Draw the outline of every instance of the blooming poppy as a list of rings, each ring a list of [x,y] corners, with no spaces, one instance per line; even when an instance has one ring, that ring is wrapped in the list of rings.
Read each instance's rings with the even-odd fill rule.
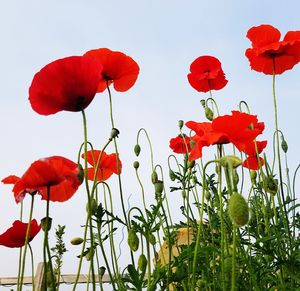
[[[237,111],[232,111],[232,115],[228,115],[220,116],[216,118],[212,121],[212,128],[214,132],[221,132],[226,135],[229,141],[237,147],[240,151],[244,151],[247,144],[253,141],[257,136],[263,132],[264,128],[264,122],[258,122],[257,116]]]
[[[172,138],[170,141],[170,145],[169,145],[173,152],[181,154],[185,153],[190,152],[191,148],[190,142],[191,140],[191,138],[185,135],[180,135],[175,138]]]
[[[6,230],[3,234],[0,235],[0,245],[1,245],[12,248],[19,248],[24,246],[25,244],[26,236],[28,225],[28,223],[24,223],[18,220],[16,220],[10,228]],[[32,241],[32,240],[38,233],[41,229],[41,224],[38,224],[36,220],[34,218],[31,222],[30,227],[28,242]]]
[[[194,60],[190,66],[190,72],[187,77],[190,84],[193,88],[200,92],[207,92],[211,90],[218,90],[222,89],[226,85],[228,81],[226,80],[225,75],[222,69],[220,61],[216,58],[212,56],[201,56]]]
[[[139,72],[139,67],[137,63],[130,57],[121,52],[111,50],[107,48],[100,48],[91,50],[85,53],[85,55],[93,57],[101,62],[103,66],[102,79],[99,83],[97,92],[102,92],[106,89],[107,85],[113,84],[115,90],[120,92],[124,92],[130,89],[135,83],[137,79]]]
[[[63,202],[71,198],[82,182],[82,174],[77,164],[70,160],[60,156],[51,156],[53,157],[44,158],[33,162],[21,178],[14,176],[9,176],[2,180],[3,183],[8,184],[14,184],[13,191],[16,202],[22,201],[26,193],[30,193],[32,194],[36,193],[40,194],[43,200],[46,200]],[[48,198],[48,187],[50,187],[50,195]]]
[[[249,169],[253,170],[257,170],[262,166],[264,165],[264,159],[258,156],[264,149],[266,147],[267,143],[267,141],[257,141],[249,143],[245,146],[244,153],[247,154],[247,158],[246,159],[243,163],[243,167],[249,168]]]
[[[250,28],[247,33],[247,36],[252,43],[252,48],[248,48],[245,53],[245,54],[249,60],[251,68],[256,71],[269,75],[276,74],[281,74],[287,70],[292,69],[300,60],[300,31],[288,31],[282,41],[280,41],[280,31],[271,25],[264,24],[259,26]]]
[[[111,154],[107,154],[103,151],[98,150],[94,150],[92,151],[88,151],[87,154],[87,161],[92,167],[93,168],[88,168],[88,179],[94,182],[94,178],[96,170],[97,163],[99,163],[97,169],[97,173],[96,177],[97,181],[104,181],[108,179],[113,174],[121,174],[122,164],[119,157],[117,161],[117,156],[115,153]],[[82,158],[84,158],[84,154],[82,154]],[[101,154],[101,158],[99,162],[99,160]]]
[[[94,59],[95,58],[80,56],[72,56],[61,59],[59,59],[45,66],[37,73],[35,75],[29,89],[29,100],[34,111],[42,115],[48,115],[56,113],[60,111],[70,111],[74,112],[83,110],[90,104],[97,92],[97,88],[102,76],[102,64]]]

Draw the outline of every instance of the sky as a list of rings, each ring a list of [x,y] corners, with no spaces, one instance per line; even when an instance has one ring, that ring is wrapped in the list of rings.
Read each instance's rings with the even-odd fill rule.
[[[140,74],[134,87],[124,94],[113,91],[113,107],[116,127],[120,130],[119,143],[120,155],[123,165],[123,180],[126,198],[131,195],[130,205],[140,202],[140,193],[132,165],[135,158],[133,150],[139,128],[146,128],[153,143],[155,162],[162,165],[166,175],[168,170],[166,161],[171,152],[168,146],[170,139],[178,134],[177,120],[205,121],[199,100],[210,96],[193,90],[186,78],[191,61],[202,55],[211,55],[219,58],[229,83],[223,90],[214,93],[222,115],[236,109],[240,100],[244,100],[249,104],[252,114],[256,114],[259,120],[265,122],[266,127],[263,138],[271,140],[274,130],[274,118],[272,98],[271,77],[252,71],[244,54],[250,43],[246,36],[248,28],[262,24],[270,24],[278,28],[284,34],[290,30],[300,30],[299,1],[222,1],[134,0],[122,1],[80,0],[22,1],[11,0],[0,2],[0,29],[1,35],[0,58],[1,105],[0,109],[1,155],[0,179],[12,174],[22,175],[32,162],[40,158],[59,154],[75,161],[79,147],[83,139],[82,120],[80,113],[62,112],[48,117],[39,115],[32,110],[28,101],[28,89],[35,73],[51,61],[73,55],[81,55],[91,49],[104,47],[123,52],[132,57],[140,65]],[[278,77],[276,85],[279,111],[279,127],[284,133],[289,146],[289,158],[290,174],[299,164],[298,151],[300,144],[298,129],[299,119],[300,65]],[[75,273],[77,259],[80,249],[70,245],[69,241],[72,237],[81,236],[83,231],[80,226],[84,223],[86,197],[83,187],[66,203],[53,203],[50,211],[55,224],[67,224],[65,240],[68,251],[63,268],[63,273]],[[107,93],[97,95],[86,111],[90,138],[96,148],[101,148],[110,134],[109,106]],[[10,186],[0,184],[0,233],[6,230],[19,216],[19,206],[14,202]],[[18,250],[0,247],[0,276],[15,276],[17,271]],[[150,156],[148,146],[143,136],[141,140],[142,150],[140,158],[142,177],[146,180],[150,172]],[[37,199],[33,216],[41,220],[45,209],[45,203]],[[116,212],[121,211],[117,190],[117,177],[109,181],[116,194],[114,205]],[[180,206],[180,194],[171,194],[172,211]],[[32,243],[33,248],[39,250],[43,238],[40,233]],[[151,203],[154,194],[149,190],[146,200]],[[36,252],[36,263],[42,260],[41,252]],[[25,202],[25,208],[29,206],[29,198]],[[266,152],[271,151],[271,141]],[[107,152],[113,152],[112,146]]]

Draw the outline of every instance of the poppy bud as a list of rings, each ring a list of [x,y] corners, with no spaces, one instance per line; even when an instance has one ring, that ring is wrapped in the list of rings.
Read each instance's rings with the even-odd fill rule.
[[[232,155],[227,155],[229,156],[225,156],[220,159],[220,163],[223,167],[227,168],[231,166],[234,168],[235,168],[241,165],[242,163],[241,159],[237,157]]]
[[[266,179],[266,191],[270,193],[271,194],[275,195],[277,193],[278,189],[278,180],[273,178],[273,176],[268,176]]]
[[[288,149],[288,145],[284,138],[282,138],[281,147],[284,152],[287,153]]]
[[[52,218],[50,217],[46,218],[48,217],[43,217],[45,218],[41,219],[41,222],[42,228],[44,232],[46,231],[50,231],[52,224]]]
[[[87,213],[90,213],[91,215],[95,215],[97,213],[97,209],[98,207],[97,202],[95,198],[93,198],[93,200],[92,198],[90,202],[91,204],[91,208],[90,210],[89,203],[86,204],[86,209]],[[91,212],[90,211],[91,209]]]
[[[204,99],[201,99],[200,102],[203,107],[204,109],[206,105],[206,103]]]
[[[195,146],[196,142],[195,141],[191,139],[190,142],[190,147],[193,148]]]
[[[118,129],[114,128],[111,130],[110,138],[113,139],[117,137],[118,137],[119,133],[120,133]]]
[[[257,172],[253,170],[251,170],[250,173],[250,177],[252,182],[255,183],[257,176]]]
[[[134,161],[133,166],[136,170],[137,169],[139,168],[139,162],[138,161]]]
[[[179,120],[178,123],[179,129],[181,130],[183,128],[184,122],[183,120]]]
[[[136,144],[134,148],[134,152],[136,156],[139,156],[141,149],[140,145],[138,144]]]
[[[83,241],[84,240],[80,237],[76,237],[74,238],[69,242],[73,245],[80,245]]]
[[[211,194],[207,189],[204,194],[207,201],[208,200],[209,201],[211,197]]]
[[[105,274],[106,268],[103,266],[102,265],[99,269],[99,274],[101,277]]]
[[[162,181],[158,180],[154,185],[155,189],[155,193],[157,194],[161,194],[162,193],[164,189],[164,185]]]
[[[195,161],[193,160],[188,160],[187,165],[188,168],[191,169],[195,166]]]
[[[130,229],[128,233],[128,237],[127,242],[131,250],[135,252],[136,251],[138,250],[139,244],[139,239],[136,233],[133,229]]]
[[[208,120],[211,121],[214,119],[214,115],[212,110],[208,107],[206,105],[205,110],[205,115]]]
[[[141,271],[141,272],[145,272],[147,265],[148,261],[147,263],[147,259],[145,255],[143,254],[142,253],[139,257],[138,262],[138,266]]]
[[[156,239],[154,235],[155,234],[150,234],[149,239],[150,244],[155,245],[156,241]]]
[[[79,173],[77,175],[78,180],[82,183],[84,179],[84,171],[82,166],[79,162],[78,165]]]
[[[86,253],[85,257],[87,261],[90,261],[92,258],[94,254],[94,251],[91,247],[87,253]]]
[[[231,221],[239,227],[243,226],[243,225],[247,224],[247,223],[249,219],[249,208],[247,203],[243,196],[236,192],[234,192],[231,196],[228,203],[228,213],[231,220]]]
[[[156,171],[155,170],[152,172],[151,179],[153,184],[156,184],[154,183],[158,182],[158,176]]]
[[[172,182],[173,181],[176,179],[176,175],[173,170],[170,169],[169,172],[169,176]]]

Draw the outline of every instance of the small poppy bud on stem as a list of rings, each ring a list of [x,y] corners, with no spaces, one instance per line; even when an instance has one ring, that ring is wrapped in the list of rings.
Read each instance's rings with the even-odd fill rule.
[[[103,266],[102,265],[99,269],[99,274],[101,277],[105,274],[106,268]]]
[[[140,145],[138,144],[136,144],[134,148],[134,152],[136,156],[139,156],[141,149]]]
[[[69,242],[73,245],[80,245],[84,240],[80,237],[76,237],[74,238]]]
[[[172,182],[173,181],[176,179],[176,175],[173,170],[170,169],[169,172],[169,176]]]
[[[231,196],[228,203],[228,213],[231,220],[231,221],[239,227],[243,226],[248,223],[249,217],[249,209],[248,205],[246,201],[242,195],[236,192],[234,192]]]
[[[155,192],[156,194],[160,194],[162,193],[164,189],[164,185],[162,181],[158,180],[155,184],[154,182]]]
[[[86,209],[87,213],[91,213],[89,214],[94,215],[97,213],[97,209],[98,207],[96,199],[92,198],[90,204],[91,202],[91,210],[88,202],[86,205]]]
[[[210,108],[206,106],[205,109],[205,115],[208,120],[211,121],[214,119],[214,114],[212,110]]]
[[[250,177],[252,182],[255,183],[256,181],[257,176],[257,172],[255,170],[251,170],[250,173]]]
[[[128,237],[127,241],[129,246],[131,250],[135,252],[136,251],[138,250],[139,244],[139,239],[136,233],[133,229],[130,229],[128,233]]]
[[[207,201],[209,201],[211,197],[211,194],[207,189],[204,194]]]
[[[134,161],[133,166],[136,170],[137,169],[139,168],[139,162],[138,161]]]
[[[118,137],[119,133],[120,133],[118,129],[114,128],[111,130],[110,138],[113,139],[117,137]]]
[[[188,160],[187,165],[188,168],[190,169],[194,167],[195,165],[195,161],[193,160]]]
[[[203,107],[204,109],[206,105],[206,103],[204,99],[203,98],[202,100],[201,98],[200,103]]]
[[[138,266],[142,273],[143,272],[147,269],[146,268],[148,263],[147,260],[146,256],[143,254],[142,253],[139,257],[138,262]]]
[[[227,155],[229,156],[225,156],[220,159],[220,163],[223,167],[227,168],[231,166],[234,168],[235,168],[241,165],[242,163],[241,159],[237,157],[232,155]]]
[[[282,137],[281,147],[285,154],[286,152],[287,154],[288,149],[288,145],[285,139]]]
[[[154,183],[158,182],[158,176],[156,171],[155,170],[152,172],[151,179],[153,184],[156,184]]]
[[[50,217],[43,217],[45,218],[41,219],[41,222],[42,228],[44,232],[46,231],[50,231],[52,224],[52,218]]]
[[[184,122],[183,120],[179,120],[178,123],[179,129],[181,130],[183,128]]]
[[[278,180],[273,178],[273,175],[272,177],[271,175],[266,178],[266,191],[273,195],[275,195],[277,193],[278,189]]]

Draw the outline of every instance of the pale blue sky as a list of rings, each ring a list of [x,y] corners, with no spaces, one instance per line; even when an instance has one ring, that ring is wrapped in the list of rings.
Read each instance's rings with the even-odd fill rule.
[[[258,115],[259,120],[266,123],[265,138],[270,138],[274,129],[271,90],[271,77],[251,71],[247,60],[244,55],[245,49],[251,45],[245,34],[250,27],[265,23],[274,25],[284,34],[289,30],[300,30],[299,1],[199,1],[142,0],[128,1],[72,1],[68,0],[34,1],[17,1],[11,0],[0,3],[0,30],[1,34],[0,61],[0,73],[1,87],[0,128],[2,136],[0,178],[13,174],[21,175],[35,159],[53,155],[62,155],[75,160],[82,137],[81,114],[64,112],[49,117],[41,116],[32,111],[28,101],[28,89],[34,74],[42,67],[55,59],[71,55],[79,55],[90,49],[104,47],[125,52],[137,61],[141,69],[137,84],[127,93],[113,93],[115,121],[120,131],[120,157],[123,163],[125,194],[133,194],[132,203],[139,200],[133,195],[139,195],[138,186],[133,176],[132,163],[135,159],[132,151],[137,131],[141,126],[147,128],[152,138],[156,161],[166,166],[167,156],[171,153],[168,147],[169,139],[177,134],[177,123],[178,119],[199,121],[204,120],[199,100],[209,96],[197,92],[190,87],[186,77],[191,62],[200,55],[213,55],[220,59],[229,83],[223,90],[214,94],[224,115],[237,107],[238,102],[242,99],[247,101],[253,113]],[[300,64],[277,79],[280,127],[284,132],[289,145],[289,157],[292,171],[299,162],[298,150],[300,143],[298,135],[300,86]],[[84,222],[81,207],[86,198],[83,188],[66,204],[54,204],[52,210],[55,224],[68,224],[66,237],[68,252],[63,272],[76,272],[76,256],[79,252],[79,247],[75,251],[68,242],[71,237],[81,235],[79,224]],[[107,94],[98,94],[87,111],[90,138],[99,149],[106,140],[110,131]],[[0,234],[18,217],[18,208],[12,198],[11,187],[0,185],[1,198],[0,209]],[[18,251],[0,247],[0,276],[16,275]],[[147,175],[151,171],[145,143],[142,170]],[[45,204],[37,200],[34,216],[39,219],[43,216]],[[32,244],[37,248],[41,243],[42,233]],[[173,194],[172,201],[180,200],[179,194]],[[116,212],[120,205],[116,196]],[[41,260],[41,255],[38,251],[36,260]],[[113,186],[117,180],[111,179]]]

